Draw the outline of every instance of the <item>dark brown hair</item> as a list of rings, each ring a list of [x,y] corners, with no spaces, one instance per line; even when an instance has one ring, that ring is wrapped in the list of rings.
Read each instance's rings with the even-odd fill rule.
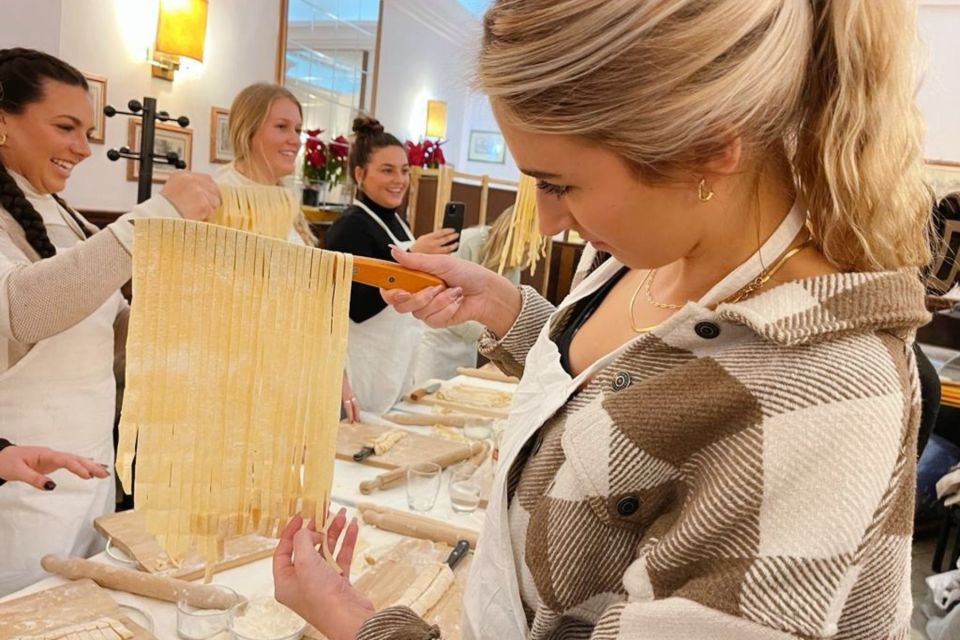
[[[353,125],[354,140],[350,147],[349,162],[349,170],[350,178],[354,179],[356,167],[366,167],[373,153],[382,148],[393,146],[404,148],[403,144],[392,134],[385,132],[383,125],[373,117],[366,115],[361,115],[355,118]]]
[[[89,89],[86,79],[77,69],[53,56],[39,51],[21,48],[0,49],[0,112],[8,114],[20,114],[28,105],[41,101],[44,95],[44,84],[47,80]],[[27,199],[13,177],[0,161],[0,206],[10,213],[23,230],[30,246],[44,259],[56,254],[56,249],[50,240],[41,216]],[[53,197],[73,215],[73,213],[59,197]],[[80,224],[81,229],[88,235],[85,225]]]

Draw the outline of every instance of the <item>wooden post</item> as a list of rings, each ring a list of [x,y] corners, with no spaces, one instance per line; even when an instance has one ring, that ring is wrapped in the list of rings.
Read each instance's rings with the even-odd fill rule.
[[[417,203],[418,199],[420,182],[422,175],[422,167],[415,166],[410,168],[410,186],[408,192],[407,222],[411,230],[415,229],[417,209]]]
[[[437,195],[434,216],[434,225],[433,229],[437,230],[441,228],[445,204],[449,201],[452,193],[453,168],[448,165],[439,166],[438,173]]]
[[[484,174],[481,178],[481,189],[479,211],[479,225],[481,226],[485,225],[488,213],[488,204],[490,180],[489,175]]]

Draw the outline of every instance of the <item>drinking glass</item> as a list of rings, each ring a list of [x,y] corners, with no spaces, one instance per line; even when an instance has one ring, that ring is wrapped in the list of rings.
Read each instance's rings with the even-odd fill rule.
[[[465,463],[451,469],[448,485],[448,492],[451,508],[458,513],[470,513],[476,510],[479,505],[481,491],[480,474],[478,468],[470,463]]]
[[[412,511],[426,512],[431,510],[435,504],[441,483],[442,468],[435,463],[425,462],[412,465],[407,470],[406,492],[408,506]]]

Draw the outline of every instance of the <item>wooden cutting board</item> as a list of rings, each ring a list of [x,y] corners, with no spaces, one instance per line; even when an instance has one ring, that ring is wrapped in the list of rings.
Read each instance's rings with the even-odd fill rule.
[[[446,560],[452,549],[446,545],[422,540],[408,539],[397,544],[356,580],[354,585],[370,598],[377,610],[388,607],[396,601],[424,567],[433,562]],[[424,615],[427,622],[440,626],[443,640],[460,640],[462,634],[461,625],[464,586],[473,556],[471,551],[460,561],[454,570],[456,581],[436,605]],[[304,637],[319,640],[327,640],[324,636],[309,626]]]
[[[199,554],[192,554],[186,557],[179,567],[174,565],[155,537],[147,531],[143,514],[134,510],[100,516],[94,520],[94,526],[103,536],[112,539],[112,545],[137,562],[139,569],[156,574],[188,580],[193,580],[204,576],[205,561]],[[271,556],[278,542],[274,539],[253,535],[227,538],[224,545],[224,559],[215,565],[214,573]]]
[[[37,635],[67,626],[94,621],[104,617],[112,618],[120,622],[132,632],[137,640],[156,639],[153,634],[131,621],[107,592],[90,580],[79,580],[0,604],[0,640],[10,640],[19,636]]]
[[[407,431],[407,435],[382,456],[371,455],[361,463],[386,469],[392,469],[432,460],[441,455],[464,448],[464,444],[438,437],[423,435]],[[360,423],[341,423],[338,434],[336,455],[338,459],[352,461],[355,453],[377,437],[392,430],[385,427]]]

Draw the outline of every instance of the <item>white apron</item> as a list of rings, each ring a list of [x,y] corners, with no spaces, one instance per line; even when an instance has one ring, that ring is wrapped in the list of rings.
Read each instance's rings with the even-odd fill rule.
[[[39,342],[11,368],[0,374],[0,435],[16,444],[49,447],[89,457],[112,468],[114,457],[112,434],[115,414],[116,384],[114,373],[114,322],[123,301],[118,290],[99,308],[75,326]],[[40,558],[47,553],[87,557],[101,550],[103,541],[93,528],[93,518],[115,510],[115,484],[113,478],[82,480],[63,469],[49,474],[57,485],[55,490],[46,493],[20,482],[9,482],[0,487],[0,597],[47,577],[40,565]]]
[[[579,285],[561,304],[545,325],[525,361],[524,373],[513,400],[499,455],[497,472],[493,482],[483,527],[465,589],[464,600],[463,636],[465,640],[488,638],[498,640],[520,640],[527,636],[528,630],[521,600],[517,568],[515,564],[508,523],[507,479],[509,470],[525,444],[583,383],[629,348],[640,336],[603,357],[573,379],[561,366],[559,350],[549,336],[552,322],[561,311],[596,291],[624,265],[611,257]],[[761,264],[768,266],[787,249],[804,225],[806,215],[795,205],[777,230],[757,253],[726,277],[698,302],[703,305],[714,304],[738,291],[756,277],[762,270]]]
[[[398,313],[389,305],[377,314],[361,323],[349,321],[346,372],[361,410],[381,415],[391,408],[401,395],[412,388],[415,368],[415,357],[423,330],[423,324],[411,315]],[[378,216],[361,202],[355,200],[353,204],[361,209],[383,229],[394,244],[405,251],[414,243],[413,234],[401,217],[397,216],[407,236],[406,240],[399,240]]]

